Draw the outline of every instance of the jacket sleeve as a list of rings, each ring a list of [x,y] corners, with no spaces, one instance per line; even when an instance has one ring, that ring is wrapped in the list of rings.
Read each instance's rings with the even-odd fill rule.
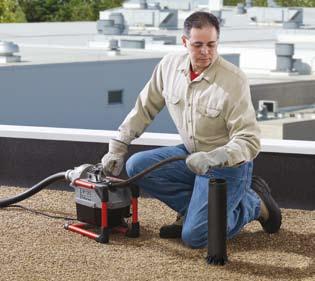
[[[162,60],[155,68],[151,77],[151,78],[140,93],[137,99],[134,107],[129,113],[121,124],[118,129],[119,133],[117,139],[127,144],[130,144],[130,142],[141,135],[146,128],[153,120],[156,115],[162,110],[165,105],[165,101],[162,95],[163,88],[162,69]]]
[[[249,85],[247,79],[244,79],[239,88],[240,92],[235,95],[235,98],[228,100],[225,106],[225,116],[227,129],[229,133],[229,137],[230,141],[220,149],[224,149],[228,156],[228,166],[234,166],[246,161],[254,159],[258,154],[260,150],[260,130],[256,118],[255,111],[252,104]]]

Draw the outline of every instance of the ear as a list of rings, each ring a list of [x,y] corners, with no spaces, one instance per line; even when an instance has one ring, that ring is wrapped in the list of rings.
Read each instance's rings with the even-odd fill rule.
[[[181,36],[183,46],[187,48],[187,42],[186,44],[187,37],[183,35],[182,34],[182,38]]]

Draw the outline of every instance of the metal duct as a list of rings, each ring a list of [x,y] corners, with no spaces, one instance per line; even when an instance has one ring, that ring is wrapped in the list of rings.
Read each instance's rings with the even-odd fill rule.
[[[97,23],[97,29],[98,33],[106,35],[119,35],[122,33],[121,28],[120,26],[116,25],[115,24],[114,20],[110,19],[106,19],[102,20],[98,20]]]
[[[145,47],[145,40],[139,40],[125,39],[121,39],[120,42],[120,47],[123,48],[141,49],[144,49]]]
[[[114,26],[118,27],[120,30],[120,34],[122,34],[125,29],[125,24],[124,17],[122,13],[112,13],[109,15],[109,19],[114,21]]]
[[[295,44],[287,43],[276,43],[275,50],[275,51],[277,58],[277,62],[276,71],[285,72],[292,72],[293,66],[294,45]]]

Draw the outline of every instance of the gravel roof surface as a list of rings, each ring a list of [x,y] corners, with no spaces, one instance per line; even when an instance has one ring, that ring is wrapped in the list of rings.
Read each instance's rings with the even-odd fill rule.
[[[315,211],[307,211],[283,209],[283,225],[281,230],[278,234],[272,235],[265,234],[257,222],[249,223],[238,236],[227,243],[229,261],[227,265],[222,267],[210,266],[205,261],[206,249],[191,249],[184,246],[179,239],[171,240],[160,239],[158,235],[159,229],[163,224],[170,223],[175,219],[175,213],[155,199],[139,198],[139,217],[141,225],[141,237],[135,239],[127,238],[120,234],[111,234],[109,244],[100,244],[90,239],[74,233],[66,231],[63,227],[64,221],[60,219],[53,219],[24,210],[15,208],[0,209],[0,280],[21,280],[25,281],[58,280],[169,280],[245,280],[255,281],[274,280],[292,280],[315,281]],[[74,192],[46,189],[19,204],[33,209],[54,215],[75,217]],[[25,189],[1,186],[0,191],[0,198],[7,197],[20,193]]]

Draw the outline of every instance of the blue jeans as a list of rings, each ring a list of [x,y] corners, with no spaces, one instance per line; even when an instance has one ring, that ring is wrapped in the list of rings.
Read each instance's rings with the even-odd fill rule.
[[[173,162],[169,163],[153,171],[145,176],[136,183],[147,193],[163,202],[171,208],[185,217],[182,232],[182,239],[185,244],[193,248],[199,248],[207,246],[208,194],[209,187],[208,183],[210,178],[224,178],[227,183],[227,237],[230,238],[239,233],[242,227],[259,216],[260,210],[260,200],[256,193],[251,189],[251,181],[253,165],[252,160],[234,168],[216,168],[212,169],[205,175],[199,176],[190,171],[183,160]],[[173,147],[164,147],[146,151],[138,152],[128,159],[126,166],[127,173],[130,177],[140,172],[146,168],[164,159],[175,156],[189,155],[183,144]]]

